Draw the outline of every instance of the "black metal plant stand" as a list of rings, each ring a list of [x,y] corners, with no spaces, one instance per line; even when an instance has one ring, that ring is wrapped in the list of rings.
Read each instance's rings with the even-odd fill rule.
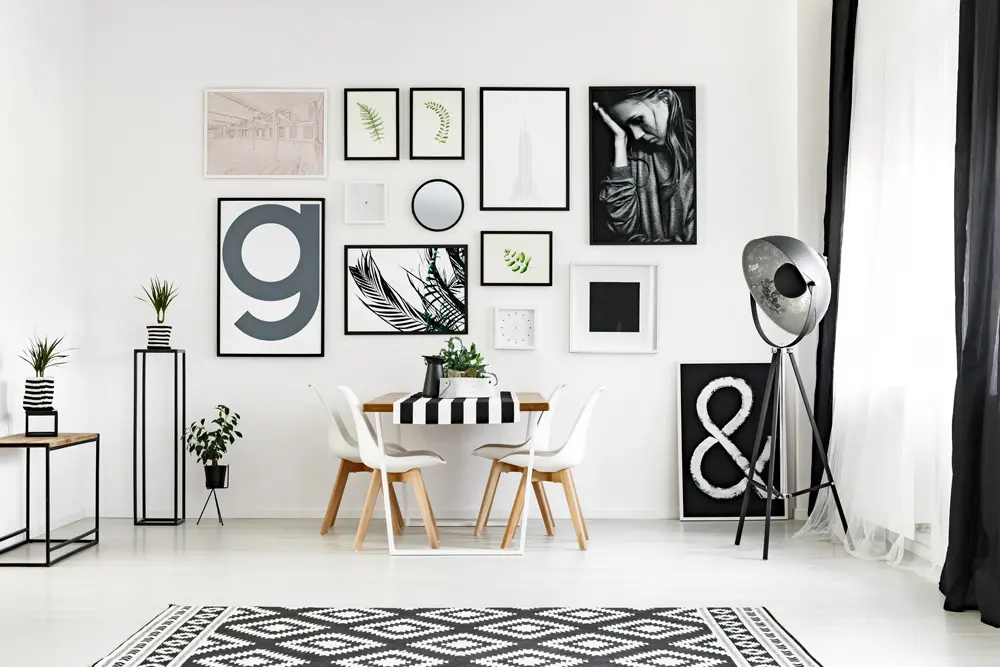
[[[218,518],[220,525],[224,525],[217,495],[217,488],[210,488],[205,503],[196,523],[196,525],[200,525],[200,522],[207,508],[209,501],[214,498]],[[228,489],[230,484],[229,473],[229,468],[227,467],[225,475],[225,480],[224,485],[219,488]]]
[[[134,525],[151,526],[161,525],[176,526],[182,524],[186,519],[186,463],[184,454],[182,434],[186,420],[186,351],[182,349],[135,349],[133,364],[133,509]],[[146,472],[146,370],[147,355],[167,354],[173,356],[173,517],[149,517],[147,513]],[[141,369],[141,393],[139,388],[140,365]],[[139,500],[141,494],[141,515]]]

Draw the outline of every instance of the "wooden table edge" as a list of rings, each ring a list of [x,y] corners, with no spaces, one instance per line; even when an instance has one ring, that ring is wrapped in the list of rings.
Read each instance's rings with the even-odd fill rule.
[[[47,447],[53,450],[73,445],[86,443],[99,440],[99,433],[65,433],[54,436],[25,436],[23,433],[0,437],[0,449],[12,449],[30,447],[36,448]]]

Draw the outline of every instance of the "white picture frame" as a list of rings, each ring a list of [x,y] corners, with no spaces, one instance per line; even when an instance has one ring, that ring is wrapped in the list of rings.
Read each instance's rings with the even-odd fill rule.
[[[501,350],[535,350],[538,346],[538,310],[532,306],[494,306],[494,349]],[[510,323],[514,324],[513,330],[508,327]],[[515,318],[516,322],[510,319]]]
[[[327,177],[329,136],[327,123],[329,106],[326,89],[214,88],[204,89],[203,116],[203,177],[208,178],[242,178],[249,179],[272,178],[303,179]]]
[[[570,269],[569,349],[573,353],[627,354],[654,354],[658,352],[659,325],[658,320],[658,264],[606,264],[572,263]]]
[[[344,184],[344,223],[350,225],[382,225],[388,223],[389,211],[389,189],[387,183],[379,181],[349,181]]]

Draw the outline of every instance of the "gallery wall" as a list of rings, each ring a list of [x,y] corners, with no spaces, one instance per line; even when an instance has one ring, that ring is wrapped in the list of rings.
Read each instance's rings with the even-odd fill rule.
[[[151,311],[133,298],[154,273],[177,282],[181,292],[169,314],[175,344],[188,350],[188,418],[193,420],[221,401],[242,412],[244,438],[231,452],[232,486],[221,498],[227,516],[279,517],[322,516],[336,465],[326,446],[327,421],[309,383],[332,395],[337,384],[350,384],[361,397],[420,388],[424,354],[436,352],[444,338],[343,336],[343,244],[469,243],[471,260],[469,330],[506,388],[547,393],[559,382],[571,383],[554,430],[564,438],[588,392],[602,383],[609,389],[595,414],[587,457],[575,475],[589,517],[654,518],[677,517],[676,417],[678,361],[766,361],[768,352],[750,324],[739,256],[746,240],[766,234],[817,235],[822,215],[821,146],[804,135],[801,114],[823,113],[825,91],[810,82],[826,76],[822,45],[800,40],[803,20],[793,0],[767,2],[631,0],[620,2],[399,3],[386,0],[361,3],[230,1],[103,0],[87,4],[86,81],[82,136],[86,160],[72,176],[84,186],[82,216],[71,216],[83,238],[63,251],[86,259],[87,270],[64,276],[78,290],[71,305],[76,361],[56,407],[83,410],[74,429],[102,432],[102,515],[131,516],[132,349],[142,346]],[[220,197],[326,197],[326,355],[322,358],[220,358],[216,356],[216,200]],[[684,247],[599,247],[589,245],[588,90],[589,85],[696,85],[698,114],[698,244]],[[203,89],[210,87],[326,88],[329,93],[329,177],[316,180],[216,180],[202,178]],[[479,212],[479,86],[570,86],[571,194],[569,212]],[[571,354],[568,350],[568,275],[570,262],[658,262],[660,270],[658,355]],[[473,444],[518,438],[522,427],[441,427],[402,434],[407,444],[431,445],[449,461],[427,477],[438,516],[469,516],[477,510],[488,466],[466,455]],[[407,161],[408,87],[466,87],[466,159],[462,162]],[[383,162],[343,162],[343,88],[400,87],[403,160]],[[554,286],[528,288],[478,286],[480,230],[554,231]],[[410,215],[410,196],[429,178],[446,178],[463,190],[466,213],[455,229],[437,235],[419,227]],[[384,180],[390,187],[390,221],[382,228],[345,226],[342,219],[344,181]],[[537,307],[540,344],[536,351],[493,351],[493,306]],[[150,448],[169,444],[168,418],[155,416],[157,400],[167,413],[168,369],[150,367]],[[344,513],[358,513],[364,483],[352,480],[345,497]],[[191,464],[188,489],[190,513],[204,496]],[[152,459],[150,479],[167,476],[167,458]],[[501,489],[495,508],[509,507],[513,485]],[[8,408],[18,412],[20,380],[9,391]],[[555,514],[566,515],[565,503],[553,500]]]

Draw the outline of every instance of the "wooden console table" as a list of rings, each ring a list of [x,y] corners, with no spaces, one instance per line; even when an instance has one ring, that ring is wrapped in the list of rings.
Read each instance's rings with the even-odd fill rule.
[[[24,528],[0,537],[0,544],[22,535],[22,539],[14,544],[0,549],[0,555],[21,547],[36,543],[45,543],[45,562],[18,562],[0,561],[0,567],[48,567],[66,558],[98,544],[99,540],[99,450],[100,436],[96,433],[63,433],[55,436],[27,437],[23,434],[0,437],[0,449],[25,449],[25,511]],[[51,510],[50,495],[51,489],[50,458],[51,452],[63,450],[87,443],[94,443],[94,489],[95,507],[94,528],[70,538],[51,538]],[[45,529],[44,538],[34,538],[30,537],[31,501],[31,454],[34,449],[44,450],[45,466]],[[76,548],[54,557],[55,552],[75,544]],[[92,539],[83,539],[93,535]]]

